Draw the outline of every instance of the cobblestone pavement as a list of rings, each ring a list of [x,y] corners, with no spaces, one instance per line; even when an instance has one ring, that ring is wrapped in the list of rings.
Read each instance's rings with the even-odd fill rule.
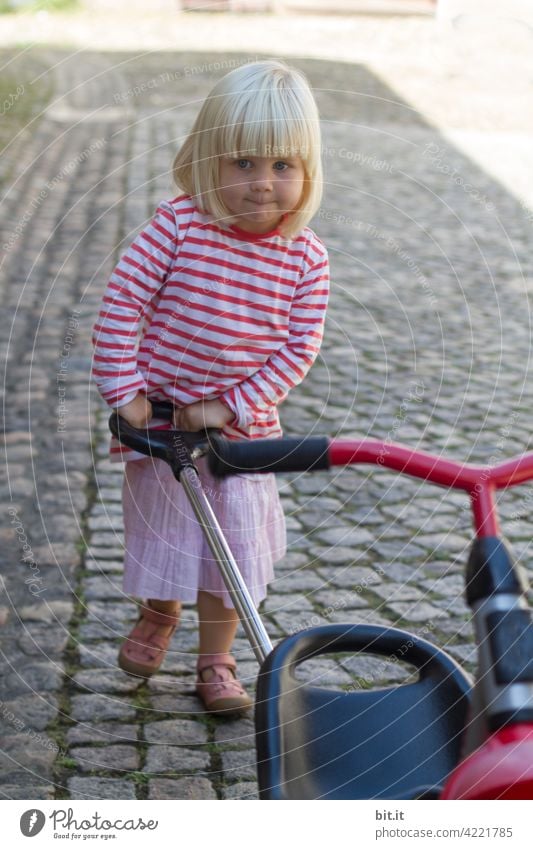
[[[197,625],[195,608],[187,608],[162,672],[147,684],[124,674],[116,667],[117,648],[135,617],[134,606],[121,591],[122,523],[120,502],[121,470],[107,461],[107,413],[90,383],[90,334],[102,290],[118,255],[163,198],[174,196],[168,171],[173,153],[215,77],[246,56],[202,54],[73,54],[45,48],[30,52],[35,75],[53,68],[53,98],[43,118],[4,157],[1,245],[6,245],[2,274],[1,346],[5,359],[6,466],[2,490],[0,645],[2,650],[0,792],[6,798],[236,799],[256,796],[252,719],[222,721],[203,715],[193,691]],[[531,190],[532,174],[523,173],[515,195],[478,166],[367,66],[300,58],[298,62],[316,88],[323,119],[327,190],[314,226],[329,246],[333,276],[332,298],[322,355],[306,382],[281,408],[285,432],[366,436],[394,440],[470,461],[493,462],[528,449],[532,411],[530,349],[531,219],[516,195]],[[472,631],[462,595],[462,573],[471,522],[464,497],[381,471],[363,468],[279,478],[291,544],[262,612],[273,641],[300,627],[330,621],[403,625],[437,642],[472,669]],[[366,686],[405,679],[409,671],[384,660],[372,670],[366,661],[341,656],[306,664],[305,676],[327,687]],[[503,496],[501,510],[518,555],[528,565],[531,487]],[[235,644],[241,672],[252,689],[258,668],[241,631]]]

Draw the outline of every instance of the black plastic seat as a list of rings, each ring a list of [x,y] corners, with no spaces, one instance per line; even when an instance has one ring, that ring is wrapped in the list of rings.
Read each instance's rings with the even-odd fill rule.
[[[258,681],[256,709],[256,736],[260,798],[265,800],[298,799],[397,799],[432,798],[459,760],[461,740],[471,696],[471,683],[458,664],[447,654],[421,638],[402,630],[369,625],[332,624],[302,631],[281,641],[263,663]],[[420,674],[417,681],[384,689],[348,691],[323,689],[305,683],[294,675],[298,664],[320,655],[341,652],[365,652],[397,659],[416,667]]]

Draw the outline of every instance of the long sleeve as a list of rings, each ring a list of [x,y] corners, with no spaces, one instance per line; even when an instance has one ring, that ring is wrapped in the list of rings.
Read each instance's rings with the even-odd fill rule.
[[[235,424],[241,428],[248,426],[264,412],[283,401],[289,391],[303,380],[317,356],[322,341],[329,290],[329,268],[327,254],[324,248],[323,256],[301,277],[291,305],[289,320],[289,334],[287,342],[269,357],[265,364],[252,375],[222,394],[220,399],[235,413]]]
[[[93,375],[100,393],[109,406],[119,407],[129,403],[139,391],[146,391],[146,382],[137,367],[137,348],[139,331],[146,309],[163,285],[172,266],[177,248],[177,227],[175,213],[170,203],[162,202],[148,225],[131,244],[113,271],[104,295],[100,312],[93,330],[94,355],[93,362]]]

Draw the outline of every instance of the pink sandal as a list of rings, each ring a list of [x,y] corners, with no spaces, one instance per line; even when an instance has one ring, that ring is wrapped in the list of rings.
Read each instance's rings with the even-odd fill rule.
[[[140,614],[136,624],[124,642],[119,652],[118,661],[119,665],[124,671],[139,677],[148,678],[158,670],[165,656],[172,637],[179,622],[179,614],[166,614],[153,609],[148,602],[144,605],[139,605]],[[147,635],[143,635],[139,625],[143,619],[153,624]],[[160,633],[161,626],[171,627],[168,633]]]
[[[196,686],[197,693],[203,702],[206,709],[212,713],[241,713],[252,707],[253,701],[236,677],[236,661],[230,653],[220,653],[222,654],[202,655],[198,658],[197,668],[198,674]],[[208,681],[204,681],[204,672],[208,669],[212,670],[212,676]]]

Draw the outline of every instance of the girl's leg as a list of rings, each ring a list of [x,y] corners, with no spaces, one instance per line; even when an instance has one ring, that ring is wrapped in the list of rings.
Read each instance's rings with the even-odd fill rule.
[[[238,615],[234,609],[225,608],[221,599],[203,591],[198,591],[198,603],[200,642],[198,666],[197,692],[210,712],[223,714],[240,713],[249,709],[254,704],[236,677],[236,663],[230,652],[238,625]]]
[[[235,610],[224,607],[222,600],[205,591],[199,591],[197,604],[199,617],[200,646],[199,655],[211,655],[219,653],[228,653],[231,649],[239,621]]]

